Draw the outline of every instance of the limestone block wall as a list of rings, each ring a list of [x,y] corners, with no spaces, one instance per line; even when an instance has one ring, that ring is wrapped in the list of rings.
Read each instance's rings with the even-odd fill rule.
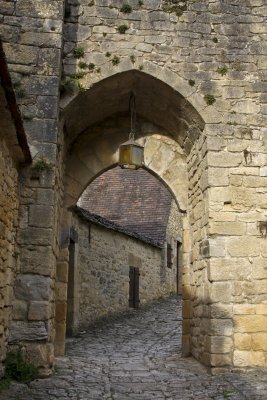
[[[121,11],[122,2],[97,1],[93,3],[74,5],[69,1],[69,13],[65,22],[64,68],[67,76],[77,79],[82,88],[90,88],[102,79],[124,71],[138,69],[168,83],[184,96],[199,112],[205,123],[205,128],[202,139],[191,126],[187,126],[185,135],[181,125],[177,124],[177,139],[188,156],[189,190],[189,203],[188,214],[184,221],[187,250],[184,261],[184,346],[190,348],[196,358],[217,369],[228,367],[266,366],[266,352],[264,341],[258,342],[266,333],[266,276],[264,268],[266,257],[265,227],[266,223],[266,47],[265,1],[246,0],[242,2],[220,1],[188,1],[177,5],[176,2],[155,0],[132,4],[132,12],[125,14]],[[82,59],[75,59],[73,51],[77,48],[83,48]],[[80,61],[85,61],[91,69],[84,69],[81,74]],[[161,110],[162,122],[168,126],[164,118],[167,111]],[[181,110],[181,116],[185,115],[185,111]],[[66,103],[71,99],[65,96]],[[254,328],[249,324],[255,322]]]
[[[197,358],[217,368],[229,367],[266,366],[266,348],[262,339],[266,334],[266,237],[266,95],[266,5],[264,0],[224,1],[200,1],[190,0],[177,4],[173,0],[132,1],[132,12],[126,14],[121,11],[122,0],[67,1],[65,15],[63,0],[28,0],[13,2],[1,0],[0,5],[1,31],[10,69],[16,81],[18,97],[33,155],[46,157],[53,165],[59,166],[58,114],[59,96],[58,89],[61,76],[61,53],[63,49],[64,74],[61,87],[64,93],[61,102],[62,110],[71,111],[73,98],[80,95],[81,102],[73,108],[74,124],[69,124],[66,135],[70,145],[89,125],[125,109],[108,107],[119,92],[125,93],[117,103],[126,105],[128,96],[117,81],[106,97],[101,95],[101,108],[96,100],[97,95],[86,104],[86,94],[94,93],[94,84],[125,71],[139,70],[167,84],[182,96],[178,106],[173,106],[175,99],[169,92],[167,97],[158,96],[155,85],[150,84],[137,88],[144,98],[141,112],[158,125],[164,125],[166,132],[179,142],[188,157],[188,165],[190,189],[188,214],[182,221],[186,233],[183,277],[184,283],[184,340]],[[53,286],[55,271],[55,259],[58,255],[58,242],[56,224],[59,215],[55,210],[55,198],[51,200],[51,208],[43,205],[44,196],[58,192],[62,175],[55,176],[54,170],[50,177],[39,182],[30,179],[25,191],[18,239],[24,248],[19,260],[25,290],[37,267],[40,272],[42,255],[46,254],[51,259],[49,301],[53,304]],[[49,345],[54,342],[54,318],[52,310],[47,321],[37,326],[49,326],[47,338]],[[35,226],[35,214],[42,215],[42,221],[53,221],[51,226]],[[22,326],[30,326],[26,316],[13,325],[20,331]],[[92,109],[99,120],[88,121],[85,117]],[[41,271],[42,284],[47,285],[47,275]],[[198,119],[187,104],[195,108],[202,120]],[[68,254],[62,254],[66,268]],[[64,26],[64,50],[62,43],[63,22]],[[43,300],[30,297],[29,302]],[[65,292],[60,285],[57,292]],[[35,258],[29,257],[33,250]]]
[[[183,304],[184,332],[185,347],[190,347],[192,354],[204,364],[210,365],[210,360],[211,354],[209,344],[211,332],[210,330],[209,289],[207,277],[208,260],[202,256],[207,237],[207,228],[209,217],[209,210],[207,202],[207,186],[208,188],[206,165],[207,161],[206,154],[206,142],[205,138],[201,138],[193,147],[188,159],[189,185],[189,229],[187,232],[187,241],[190,240],[190,256],[185,269],[184,285],[183,296],[184,300]]]
[[[180,295],[182,292],[182,282],[183,260],[183,227],[182,216],[178,209],[178,207],[175,201],[176,200],[172,200],[167,227],[166,234],[165,253],[166,251],[166,245],[167,243],[171,244],[172,250],[172,268],[176,269],[176,275],[178,272],[178,277],[176,277],[176,285],[178,282],[178,287],[176,286],[176,290]],[[181,244],[178,250],[177,243]]]
[[[5,359],[7,346],[7,341],[9,330],[9,324],[11,315],[13,291],[13,282],[16,265],[15,241],[18,212],[18,197],[17,174],[17,170],[12,157],[4,139],[1,134],[0,128],[0,378],[3,373],[1,362]]]
[[[138,267],[140,272],[140,305],[163,296],[167,296],[175,292],[176,288],[176,268],[167,268],[162,255],[162,249],[151,245],[129,236],[86,221],[73,214],[73,226],[78,234],[78,241],[76,245],[78,277],[76,283],[78,287],[79,299],[79,321],[78,326],[80,330],[98,318],[112,313],[127,310],[129,307],[129,266]]]
[[[5,52],[24,126],[30,146],[34,168],[26,168],[21,175],[21,196],[17,242],[19,246],[18,269],[15,284],[13,310],[13,320],[10,327],[10,343],[22,343],[28,351],[29,356],[36,365],[41,367],[40,372],[47,374],[53,363],[55,332],[54,320],[55,312],[55,265],[58,254],[58,221],[57,206],[61,194],[59,190],[54,191],[55,181],[60,182],[60,174],[56,173],[57,168],[59,143],[58,130],[58,114],[59,92],[64,4],[64,0],[48,1],[31,0],[11,2],[2,0],[0,4],[1,35]]]
[[[208,173],[208,178],[210,185],[208,192],[210,215],[208,227],[209,238],[209,252],[208,279],[210,283],[209,295],[215,320],[216,324],[212,326],[216,337],[212,345],[215,353],[219,353],[219,348],[222,355],[214,354],[214,360],[222,364],[232,363],[238,367],[266,367],[266,329],[267,325],[266,312],[267,299],[266,294],[266,252],[267,246],[265,230],[266,220],[266,133],[264,129],[257,126],[256,121],[249,124],[250,118],[264,120],[266,116],[258,117],[249,113],[246,117],[247,124],[251,128],[236,127],[217,134],[217,138],[209,138],[208,143],[210,150],[208,154],[208,162],[210,166]],[[225,334],[224,341],[217,336]],[[219,153],[222,146],[226,148],[224,152]],[[245,117],[239,114],[238,119]]]

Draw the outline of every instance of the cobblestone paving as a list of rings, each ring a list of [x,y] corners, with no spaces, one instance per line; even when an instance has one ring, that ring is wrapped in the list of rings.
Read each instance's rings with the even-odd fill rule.
[[[218,376],[210,376],[205,369],[192,358],[181,358],[180,352],[181,316],[181,304],[175,297],[143,308],[116,318],[105,324],[99,324],[80,337],[68,342],[66,357],[57,359],[56,374],[50,378],[34,381],[28,386],[20,384],[13,384],[9,390],[0,394],[0,400],[46,400],[50,399],[65,400],[153,400],[186,400],[190,399],[203,400],[215,399],[222,400],[227,398],[233,400],[267,400],[267,373],[259,370],[244,374],[233,374],[229,373]]]

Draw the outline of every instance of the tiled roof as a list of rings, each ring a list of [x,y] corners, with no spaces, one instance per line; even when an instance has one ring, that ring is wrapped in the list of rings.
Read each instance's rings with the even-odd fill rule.
[[[94,214],[99,216],[124,228],[129,232],[136,233],[140,237],[148,238],[155,243],[162,245],[164,242],[166,234],[166,230],[172,198],[171,194],[163,184],[155,177],[144,169],[140,169],[136,171],[124,169],[117,167],[104,173],[93,181],[84,192],[79,201],[78,206]]]
[[[89,212],[84,209],[77,206],[73,207],[72,206],[72,210],[81,218],[88,222],[96,224],[112,230],[118,232],[122,233],[126,235],[142,241],[149,244],[160,248],[162,247],[162,243],[156,242],[156,241],[146,237],[144,235],[140,235],[135,232],[133,232],[104,218]]]

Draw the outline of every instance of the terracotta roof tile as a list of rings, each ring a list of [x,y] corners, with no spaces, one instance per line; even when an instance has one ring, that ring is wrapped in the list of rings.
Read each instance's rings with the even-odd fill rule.
[[[136,171],[130,170],[123,170],[119,166],[104,173],[93,181],[84,192],[78,204],[79,206],[93,214],[98,215],[124,228],[141,236],[151,239],[153,242],[163,244],[166,234],[166,230],[172,198],[171,194],[165,186],[154,176],[144,169],[140,169]]]

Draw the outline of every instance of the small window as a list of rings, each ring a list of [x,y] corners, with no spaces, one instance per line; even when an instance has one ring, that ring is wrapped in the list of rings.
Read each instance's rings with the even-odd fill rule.
[[[170,243],[167,243],[167,266],[168,268],[172,268],[172,247]]]

